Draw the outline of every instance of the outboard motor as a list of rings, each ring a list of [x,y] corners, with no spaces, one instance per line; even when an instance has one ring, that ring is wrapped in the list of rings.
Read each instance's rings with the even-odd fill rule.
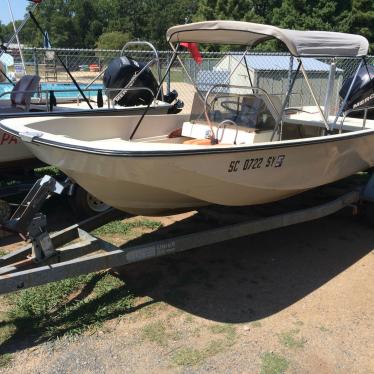
[[[358,73],[357,77],[347,101],[346,105],[343,110],[347,111],[351,109],[356,109],[368,107],[374,107],[374,67],[369,65],[368,64],[367,69],[365,66],[361,67]],[[354,76],[352,76],[345,81],[339,93],[339,94],[343,101],[348,91]],[[364,110],[360,111],[356,111],[349,114],[349,116],[354,117],[364,117]],[[368,112],[367,118],[374,119],[374,108],[367,111]]]
[[[145,67],[145,64],[134,60],[125,56],[122,56],[111,61],[104,75],[103,79],[104,87],[110,89],[119,89],[117,90],[110,91],[106,94],[110,99],[116,101],[116,103],[122,106],[149,105],[152,102],[154,97],[156,98],[158,88],[158,84],[150,69],[145,68],[139,76],[136,75]],[[129,88],[138,87],[144,87],[148,88],[152,91],[154,96],[147,90],[142,89],[126,91],[126,90],[121,91],[120,89],[126,87],[129,83]]]

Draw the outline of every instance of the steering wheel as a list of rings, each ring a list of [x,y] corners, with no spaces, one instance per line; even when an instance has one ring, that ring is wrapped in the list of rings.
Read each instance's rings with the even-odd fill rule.
[[[260,105],[260,106],[253,108],[254,107],[247,104],[249,103],[243,103],[243,101],[239,103],[237,101],[227,100],[228,101],[223,101],[220,103],[222,107],[223,108],[229,112],[234,114],[239,117],[243,112],[243,104],[245,108],[245,113],[246,115],[255,114],[261,111],[265,105],[266,104],[262,101]],[[233,108],[232,104],[234,104],[237,108]]]

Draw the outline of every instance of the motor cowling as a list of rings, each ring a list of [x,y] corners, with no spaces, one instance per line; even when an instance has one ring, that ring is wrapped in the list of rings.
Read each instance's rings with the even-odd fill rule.
[[[374,67],[368,65],[366,69],[366,66],[361,67],[358,72],[356,80],[353,85],[351,92],[348,97],[347,102],[343,110],[345,112],[351,109],[357,109],[374,106]],[[342,88],[339,92],[340,99],[344,100],[352,82],[354,75],[344,81]],[[356,111],[350,113],[351,116],[358,117],[363,117],[365,111]],[[370,109],[368,113],[368,118],[374,118],[374,109]]]
[[[118,104],[122,106],[149,105],[156,97],[158,88],[158,83],[150,69],[146,68],[141,72],[141,71],[145,66],[145,64],[124,56],[116,58],[110,62],[103,78],[104,87],[108,89],[119,89],[115,90],[107,91],[107,96]],[[120,90],[126,86],[133,88],[139,87],[139,90]],[[147,90],[140,89],[140,87],[144,88],[145,87],[152,91],[153,95]]]

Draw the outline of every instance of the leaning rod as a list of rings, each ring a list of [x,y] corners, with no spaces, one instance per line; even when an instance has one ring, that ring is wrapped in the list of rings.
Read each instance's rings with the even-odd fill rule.
[[[251,87],[253,87],[252,79],[251,78],[248,65],[247,60],[248,59],[244,58],[245,65],[249,81]]]
[[[178,45],[167,68],[165,73],[159,84],[159,86],[157,92],[158,94],[158,92],[162,86],[162,85],[168,74],[177,56],[177,54],[179,47],[179,43]],[[150,107],[152,102],[150,102],[141,116],[139,120],[129,138],[129,140],[133,140],[132,139],[135,134],[141,123],[148,111]]]
[[[59,61],[67,73],[78,90],[89,107],[91,109],[93,109],[89,101],[82,90],[79,85],[74,78],[65,64],[58,54],[56,52],[56,55]],[[29,11],[30,17],[33,21],[44,37],[47,37],[49,45],[50,44],[51,45],[49,38],[44,32],[40,25],[34,16],[31,11]]]
[[[24,26],[27,22],[29,18],[29,16],[25,17],[25,18],[17,29],[16,32],[17,33],[12,35],[12,36],[8,41],[6,44],[7,44],[6,49],[16,38],[16,34],[18,34],[19,34],[21,30],[22,30]],[[32,11],[33,11],[37,8],[39,4],[37,3],[36,2],[31,10]],[[0,52],[0,58],[5,52],[5,50],[1,49]]]
[[[12,8],[10,2],[10,0],[7,0],[8,4],[9,11],[11,18],[14,31],[15,34],[18,47],[23,69],[25,75],[27,74],[26,69],[25,61],[24,58],[23,53],[20,42],[19,37],[17,30],[13,13]]]
[[[311,84],[309,80],[308,76],[302,62],[301,58],[297,58],[300,64],[301,63],[300,67],[310,92],[320,114],[322,120],[323,120],[326,130],[329,132],[333,127],[330,129],[329,125],[325,116],[319,104]]]
[[[13,81],[12,81],[2,69],[0,69],[0,73],[9,81],[10,85],[11,83],[14,87],[15,85]]]

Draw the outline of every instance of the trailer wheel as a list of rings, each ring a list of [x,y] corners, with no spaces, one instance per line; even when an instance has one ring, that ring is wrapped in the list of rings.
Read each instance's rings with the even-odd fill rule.
[[[90,217],[100,213],[102,213],[110,209],[111,207],[103,202],[96,198],[78,185],[76,184],[74,193],[72,197],[71,202],[73,208],[77,215],[81,217]]]

